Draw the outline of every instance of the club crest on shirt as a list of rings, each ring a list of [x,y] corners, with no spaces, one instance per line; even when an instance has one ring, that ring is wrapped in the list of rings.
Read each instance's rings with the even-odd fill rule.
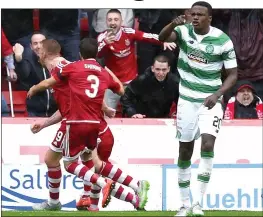
[[[130,45],[130,40],[129,39],[125,39],[125,45],[128,46]]]
[[[211,44],[210,44],[206,46],[206,51],[209,55],[210,54],[214,52],[214,46]]]
[[[234,50],[233,50],[228,53],[228,57],[229,59],[233,59],[236,58],[236,55]]]

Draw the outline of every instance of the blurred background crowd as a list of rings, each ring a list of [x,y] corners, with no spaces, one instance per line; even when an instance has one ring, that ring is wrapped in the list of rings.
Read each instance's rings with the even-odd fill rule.
[[[49,77],[49,72],[39,63],[38,58],[42,40],[46,38],[56,39],[62,47],[62,56],[71,61],[79,61],[79,48],[80,40],[85,37],[97,38],[100,43],[100,37],[106,37],[110,21],[106,22],[109,9],[2,9],[1,57],[2,61],[1,79],[2,83],[2,116],[10,116],[10,82],[12,89],[12,94],[15,116],[50,117],[57,109],[51,90],[40,93],[30,99],[26,99],[26,93],[32,86]],[[122,50],[118,61],[113,61],[112,56],[108,53],[99,50],[98,61],[109,68],[115,73],[114,69],[118,69],[118,64],[125,63],[125,59],[130,58],[132,63],[124,67],[133,71],[138,75],[131,79],[120,77],[126,87],[125,94],[121,99],[108,95],[111,100],[108,105],[117,110],[117,117],[148,118],[176,118],[176,106],[178,98],[178,83],[180,78],[176,66],[179,52],[177,48],[173,50],[163,49],[163,44],[156,42],[159,38],[154,34],[159,34],[161,30],[177,16],[185,14],[187,22],[191,23],[191,15],[189,9],[119,9],[123,21],[122,25],[126,27],[126,33],[136,33],[138,37],[133,40],[125,39],[127,50]],[[224,96],[223,103],[225,111],[224,119],[255,119],[262,118],[263,76],[263,10],[257,9],[230,10],[224,9],[213,10],[212,26],[219,28],[229,35],[233,42],[237,57],[238,67],[238,81],[235,87]],[[156,77],[158,73],[158,66],[156,62],[167,62],[165,77],[161,80]],[[152,40],[144,40],[139,37],[141,31],[147,34]],[[222,81],[227,77],[222,69]],[[129,50],[134,42],[134,52]],[[134,54],[134,58],[129,57]]]

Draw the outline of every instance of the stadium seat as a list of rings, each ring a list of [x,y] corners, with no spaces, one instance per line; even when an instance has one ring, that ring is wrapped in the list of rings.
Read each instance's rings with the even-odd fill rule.
[[[170,110],[169,117],[176,119],[177,111],[177,105],[173,102],[171,107]]]
[[[27,92],[25,91],[14,91],[12,92],[13,100],[13,105],[14,109],[15,117],[28,117],[26,106],[26,102]],[[10,98],[9,91],[2,91],[2,92],[8,105],[10,109]]]
[[[84,17],[80,19],[80,30],[81,38],[87,37],[89,33],[89,25],[88,18],[86,17]]]
[[[33,12],[33,23],[34,31],[39,31],[40,30],[39,21],[39,9],[34,9]]]

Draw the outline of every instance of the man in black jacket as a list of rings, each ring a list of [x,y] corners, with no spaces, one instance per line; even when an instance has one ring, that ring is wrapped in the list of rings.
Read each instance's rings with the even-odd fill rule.
[[[41,65],[39,61],[39,56],[42,45],[42,41],[46,38],[43,34],[39,33],[34,33],[31,38],[31,43],[30,45],[31,49],[26,49],[24,52],[24,48],[21,44],[17,43],[13,48],[15,56],[16,64],[15,62],[17,75],[20,83],[20,88],[27,91],[33,86],[46,79],[50,77],[48,70]],[[57,109],[57,107],[51,92],[50,93],[50,89],[45,91],[41,92],[36,95],[30,99],[27,99],[26,103],[27,107],[28,115],[32,117],[44,117],[51,116]]]
[[[127,87],[124,95],[121,99],[121,103],[123,107],[123,111],[128,117],[137,118],[168,118],[171,106],[173,102],[177,103],[179,95],[178,84],[177,80],[174,74],[169,73],[170,69],[169,59],[164,55],[160,55],[156,57],[155,56],[153,64],[150,68],[148,68],[144,74],[140,75],[131,82]]]

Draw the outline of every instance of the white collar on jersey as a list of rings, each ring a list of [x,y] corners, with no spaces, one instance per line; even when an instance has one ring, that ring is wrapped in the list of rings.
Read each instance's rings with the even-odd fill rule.
[[[121,37],[122,31],[122,26],[119,31],[116,33],[115,38],[114,40],[117,41],[119,41]]]

